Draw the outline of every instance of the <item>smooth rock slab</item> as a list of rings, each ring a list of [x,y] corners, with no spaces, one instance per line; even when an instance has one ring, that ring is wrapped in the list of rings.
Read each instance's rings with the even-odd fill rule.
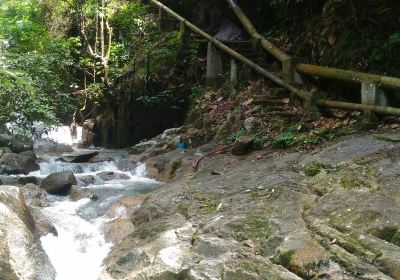
[[[362,137],[350,139],[350,140],[341,141],[340,143],[330,146],[324,149],[316,154],[312,156],[306,157],[300,164],[300,166],[304,166],[309,163],[314,162],[319,162],[323,164],[330,165],[337,165],[345,163],[350,161],[354,161],[366,156],[371,155],[386,149],[394,147],[393,143],[374,139],[374,137],[370,136],[362,136]]]
[[[34,221],[30,212],[24,201],[22,194],[19,188],[10,186],[0,186],[0,279],[15,280],[13,279],[26,280],[36,279],[45,280],[54,280],[56,273],[48,257],[42,247],[35,229]]]

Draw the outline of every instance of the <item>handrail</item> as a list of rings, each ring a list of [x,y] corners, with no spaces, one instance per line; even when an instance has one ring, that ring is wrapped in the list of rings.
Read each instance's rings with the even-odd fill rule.
[[[345,81],[352,82],[360,83],[367,82],[374,82],[379,83],[382,87],[395,88],[400,88],[400,80],[399,78],[384,76],[373,74],[359,72],[328,67],[325,67],[308,64],[300,64],[302,63],[296,65],[296,69],[299,73],[326,78]]]
[[[276,76],[253,62],[249,59],[243,56],[216,39],[199,28],[157,0],[150,0],[150,2],[160,8],[186,26],[194,32],[198,34],[214,44],[217,47],[232,57],[243,63],[247,65],[259,74],[265,77],[278,85],[283,87],[292,92],[298,96],[303,99],[308,99],[306,98],[312,94],[305,91],[297,88],[284,80]]]
[[[235,51],[197,27],[175,12],[157,0],[150,0],[150,2],[176,19],[183,25],[195,32],[235,59],[247,65],[257,73],[263,76],[295,94],[304,101],[305,106],[312,106],[309,108],[316,108],[316,106],[361,111],[369,110],[378,113],[400,116],[400,109],[398,108],[345,102],[329,100],[324,98],[318,98],[319,94],[314,94],[297,88],[288,82],[276,76]],[[317,69],[318,73],[314,73],[317,77],[319,72],[324,72],[327,78],[331,76],[327,74],[330,71],[345,71],[344,79],[359,82],[363,82],[367,81],[378,82],[389,87],[400,87],[399,79],[377,75],[368,74],[325,67],[303,64],[298,64],[296,67],[299,72],[310,73],[312,76],[314,72],[310,71],[310,69]],[[285,54],[273,45],[273,48],[269,48],[263,47],[267,50],[275,53],[274,57],[280,56],[278,53]],[[286,55],[281,57],[283,62],[291,58]],[[234,3],[233,0],[226,0],[230,3]],[[266,40],[260,40],[266,42],[265,45],[269,42]],[[279,52],[275,52],[272,50],[279,50]]]
[[[259,41],[261,46],[268,52],[278,60],[278,61],[283,62],[289,59],[290,59],[290,57],[282,51],[271,42],[266,39],[258,33],[256,29],[240,7],[236,4],[234,0],[227,0],[233,10],[237,16],[241,21],[243,25],[252,38]]]
[[[386,76],[366,73],[354,71],[314,65],[308,64],[296,64],[296,69],[299,73],[314,76],[338,80],[361,83],[364,82],[376,82],[382,84],[380,86],[398,89],[400,88],[400,78]],[[264,46],[265,42],[269,42],[259,34],[254,26],[237,3],[233,0],[227,0],[227,1],[251,37],[260,41],[262,47],[279,61],[283,62],[282,58],[290,59],[290,56],[286,55],[270,42],[270,47]]]

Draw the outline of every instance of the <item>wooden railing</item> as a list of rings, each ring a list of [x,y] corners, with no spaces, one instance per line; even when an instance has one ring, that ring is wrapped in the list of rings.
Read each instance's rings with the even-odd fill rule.
[[[386,106],[385,94],[380,87],[396,88],[400,88],[400,79],[396,78],[331,68],[299,63],[295,63],[295,60],[283,52],[271,42],[266,39],[258,33],[248,18],[234,0],[227,0],[249,34],[264,49],[282,64],[282,73],[283,79],[277,76],[263,68],[226,45],[216,39],[193,24],[157,0],[148,0],[151,4],[159,8],[160,19],[165,12],[180,23],[180,33],[187,34],[187,28],[204,38],[209,42],[207,60],[207,75],[210,79],[216,76],[220,70],[218,64],[213,62],[219,59],[215,52],[215,47],[232,57],[231,66],[231,71],[236,68],[236,61],[243,63],[260,75],[288,90],[295,96],[303,100],[304,107],[310,118],[318,118],[320,115],[318,107],[325,107],[349,110],[363,111],[400,116],[400,109]],[[300,89],[294,85],[300,73],[302,74],[326,78],[343,80],[360,83],[362,86],[362,104],[329,100],[326,98],[326,94],[319,92],[313,93]]]
[[[400,89],[400,79],[398,78],[360,72],[308,64],[296,63],[294,59],[287,55],[272,43],[259,34],[249,19],[237,3],[233,0],[226,0],[250,36],[255,40],[259,41],[262,48],[282,63],[283,76],[289,81],[294,82],[297,74],[308,75],[327,79],[338,80],[361,84],[361,94],[362,104],[335,101],[323,99],[316,101],[318,106],[330,107],[349,110],[368,111],[373,111],[377,113],[395,115],[399,115],[400,109],[386,106],[388,102],[386,94],[381,88]]]

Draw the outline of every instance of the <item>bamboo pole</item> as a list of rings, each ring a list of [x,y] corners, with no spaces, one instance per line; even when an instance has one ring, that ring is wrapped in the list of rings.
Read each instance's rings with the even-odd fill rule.
[[[307,64],[297,64],[296,68],[299,73],[331,79],[340,80],[358,83],[367,82],[375,82],[380,84],[384,87],[395,88],[400,88],[400,79],[398,78],[384,76],[372,74],[364,73],[353,71],[313,65]]]
[[[317,105],[322,107],[326,107],[346,110],[361,111],[372,111],[381,114],[400,116],[400,110],[399,108],[389,107],[380,106],[364,104],[351,103],[347,102],[336,101],[324,99],[321,99],[316,101]]]
[[[259,41],[261,46],[269,53],[278,60],[278,61],[283,62],[290,59],[288,55],[283,52],[271,42],[266,39],[261,35],[258,33],[256,29],[241,8],[237,4],[234,0],[227,0],[233,10],[243,25],[246,30],[252,38]]]
[[[203,37],[214,44],[217,47],[232,57],[241,62],[247,65],[255,71],[255,72],[268,79],[280,86],[294,93],[302,99],[305,99],[311,94],[303,90],[299,89],[268,71],[253,62],[240,54],[219,41],[185,19],[163,4],[156,0],[151,0],[149,1],[179,21],[186,25],[189,29]]]

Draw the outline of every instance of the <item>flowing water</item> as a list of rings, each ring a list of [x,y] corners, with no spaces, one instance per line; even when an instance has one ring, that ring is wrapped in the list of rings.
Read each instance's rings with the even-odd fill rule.
[[[57,273],[57,280],[98,280],[102,267],[102,262],[112,247],[111,243],[106,242],[102,228],[107,219],[105,215],[110,206],[122,197],[147,193],[158,187],[158,183],[145,177],[145,165],[140,165],[131,170],[125,168],[121,171],[121,161],[123,157],[123,152],[118,150],[101,150],[100,152],[112,158],[111,162],[89,163],[64,163],[51,156],[43,156],[39,171],[34,172],[28,175],[43,178],[54,172],[61,171],[73,171],[78,180],[83,176],[90,175],[95,177],[95,182],[87,187],[99,194],[99,199],[95,201],[85,198],[75,202],[70,201],[67,197],[48,196],[50,207],[43,208],[42,213],[54,224],[59,236],[49,234],[41,238],[42,245],[49,257]],[[79,142],[79,132],[77,138],[71,138],[68,127],[63,127],[52,132],[48,137],[63,144],[73,144]],[[112,171],[126,174],[130,179],[122,180],[104,181],[95,174],[105,171]]]

